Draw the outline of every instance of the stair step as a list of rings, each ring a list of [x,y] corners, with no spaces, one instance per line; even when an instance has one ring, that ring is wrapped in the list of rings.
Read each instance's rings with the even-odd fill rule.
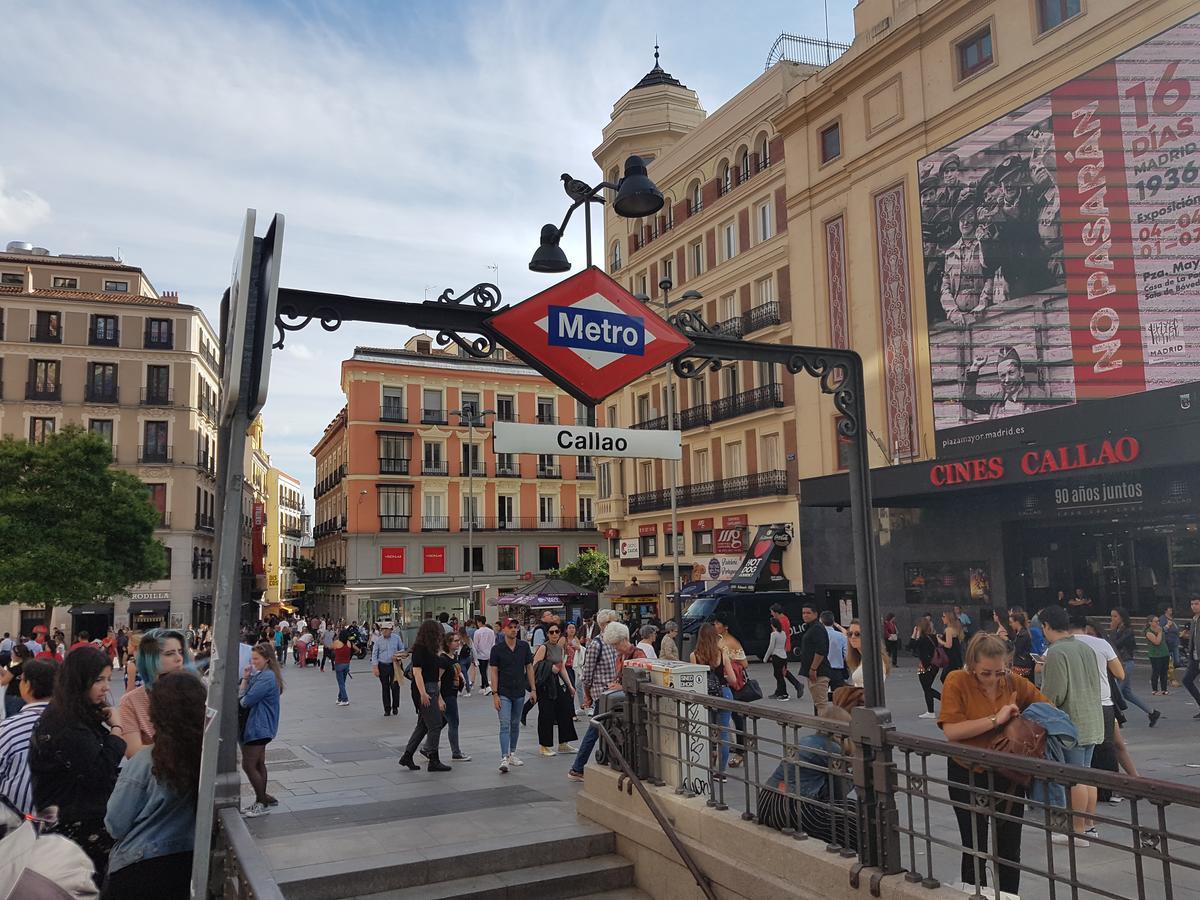
[[[388,853],[356,860],[352,868],[340,862],[288,868],[275,873],[282,893],[289,900],[337,900],[348,896],[391,897],[390,891],[412,890],[417,893],[402,896],[442,896],[438,894],[420,893],[437,890],[436,881],[452,873],[481,872],[498,877],[539,867],[549,859],[564,864],[575,862],[586,865],[590,859],[606,858],[615,851],[615,837],[612,832],[591,823],[580,821],[559,826],[548,832],[485,837],[464,843],[452,843],[426,847],[415,853]]]
[[[627,887],[594,893],[590,893],[574,899],[576,900],[652,900],[651,895],[635,887]]]
[[[644,894],[606,894],[602,892],[632,889],[634,874],[632,863],[614,853],[601,856],[553,863],[512,870],[491,872],[459,879],[360,896],[355,900],[450,900],[454,898],[468,898],[472,900],[527,900],[531,896],[541,898],[574,898],[585,896],[644,897]]]

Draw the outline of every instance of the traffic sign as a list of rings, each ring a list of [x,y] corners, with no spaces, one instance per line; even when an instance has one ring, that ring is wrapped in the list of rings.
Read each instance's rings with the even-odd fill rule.
[[[596,403],[690,348],[691,342],[662,318],[596,267],[591,267],[488,319],[488,326],[527,361],[584,402]]]

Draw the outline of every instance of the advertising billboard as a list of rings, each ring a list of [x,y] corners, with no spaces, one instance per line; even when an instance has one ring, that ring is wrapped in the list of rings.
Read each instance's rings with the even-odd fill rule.
[[[924,270],[938,455],[949,456],[1038,441],[1048,411],[1200,381],[1200,136],[1196,135],[1200,105],[1200,17],[1195,17],[1103,64],[919,161]]]

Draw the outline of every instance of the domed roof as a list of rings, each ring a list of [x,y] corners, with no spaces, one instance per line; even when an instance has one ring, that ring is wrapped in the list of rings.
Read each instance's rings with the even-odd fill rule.
[[[659,47],[656,42],[654,55],[655,61],[654,67],[634,86],[633,90],[662,85],[675,86],[687,89],[682,83],[664,70],[659,63]]]

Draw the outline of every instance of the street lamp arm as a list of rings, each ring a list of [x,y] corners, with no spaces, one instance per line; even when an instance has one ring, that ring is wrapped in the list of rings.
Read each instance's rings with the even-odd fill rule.
[[[593,202],[603,205],[605,201],[603,197],[598,194],[607,187],[617,191],[619,186],[606,181],[600,183],[593,187],[589,187],[583,182],[572,178],[567,184],[568,194],[574,198],[574,202],[568,209],[558,230],[559,241],[564,236],[566,228],[573,214],[578,208],[586,203]],[[577,184],[587,188],[587,192],[578,196],[571,193],[570,184]],[[565,183],[570,178],[565,173],[562,177]]]

